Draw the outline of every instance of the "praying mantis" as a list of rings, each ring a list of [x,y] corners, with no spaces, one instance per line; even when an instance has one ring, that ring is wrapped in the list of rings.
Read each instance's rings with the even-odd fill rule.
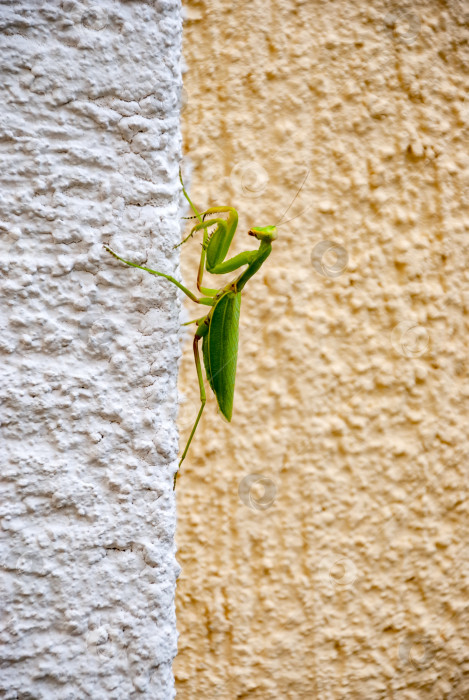
[[[126,260],[113,251],[108,245],[104,245],[105,249],[116,258],[125,264],[164,278],[174,284],[195,303],[211,307],[208,313],[183,325],[195,323],[197,327],[193,342],[193,350],[198,380],[201,405],[174,476],[173,489],[182,463],[186,456],[200,420],[206,403],[206,396],[198,344],[202,339],[202,356],[208,383],[216,398],[220,411],[229,423],[232,417],[238,348],[238,333],[242,291],[247,282],[259,269],[271,253],[273,241],[277,239],[277,226],[251,227],[247,233],[260,241],[259,249],[246,251],[225,260],[238,225],[238,213],[232,206],[210,207],[202,212],[198,211],[187,193],[179,169],[179,176],[183,193],[195,215],[198,221],[187,236],[175,248],[184,243],[199,231],[203,232],[202,249],[197,278],[197,289],[202,296],[199,297],[171,276]],[[204,271],[217,275],[231,272],[247,266],[235,279],[219,289],[213,289],[202,286]],[[208,231],[216,226],[213,232]]]

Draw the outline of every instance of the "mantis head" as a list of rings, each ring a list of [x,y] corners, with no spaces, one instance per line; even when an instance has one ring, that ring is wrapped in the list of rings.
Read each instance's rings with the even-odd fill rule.
[[[276,239],[278,235],[277,232],[276,226],[267,226],[265,227],[253,227],[248,231],[248,235],[251,235],[262,241],[270,242]]]

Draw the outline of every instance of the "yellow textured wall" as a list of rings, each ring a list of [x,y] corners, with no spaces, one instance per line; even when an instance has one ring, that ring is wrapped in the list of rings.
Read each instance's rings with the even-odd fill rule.
[[[283,0],[226,3],[211,0],[186,3],[185,43],[187,105],[182,113],[185,152],[193,164],[191,192],[198,207],[233,204],[241,216],[233,253],[253,247],[247,228],[277,223],[309,171],[304,187],[288,212],[272,254],[243,293],[235,409],[231,426],[220,420],[212,394],[177,486],[179,559],[183,568],[178,587],[179,656],[174,664],[179,700],[204,698],[412,700],[469,698],[468,342],[469,162],[469,2],[431,2],[402,6],[366,0],[327,2]],[[181,369],[181,448],[199,404],[190,338]],[[194,289],[200,244],[193,240],[181,249],[183,279]],[[191,317],[201,316],[200,307],[187,303]]]

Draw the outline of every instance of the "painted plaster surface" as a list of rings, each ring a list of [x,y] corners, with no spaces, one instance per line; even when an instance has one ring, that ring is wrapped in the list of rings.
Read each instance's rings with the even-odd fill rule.
[[[194,166],[191,191],[198,207],[229,204],[240,210],[240,225],[233,253],[254,247],[247,227],[278,223],[309,171],[307,180],[284,220],[272,255],[244,290],[234,416],[230,426],[220,419],[212,396],[178,483],[178,558],[183,568],[177,594],[179,654],[175,662],[178,698],[346,700],[469,699],[468,399],[469,107],[469,5],[463,2],[396,4],[373,1],[297,2],[186,2],[185,44],[187,106],[183,112],[185,152]],[[185,397],[180,416],[182,440],[198,408],[197,386],[189,339],[179,386]],[[194,287],[200,246],[193,240],[182,248],[184,281]]]
[[[0,696],[9,700],[28,698],[49,700],[154,698],[165,700],[174,696],[171,664],[177,648],[173,597],[178,569],[174,549],[175,512],[172,479],[177,464],[176,373],[178,357],[179,301],[174,287],[116,262],[101,246],[105,241],[125,255],[177,274],[177,254],[171,249],[180,237],[178,163],[180,156],[179,111],[180,9],[176,1],[79,3],[65,2],[0,2],[0,128],[1,406],[2,414],[0,556]]]

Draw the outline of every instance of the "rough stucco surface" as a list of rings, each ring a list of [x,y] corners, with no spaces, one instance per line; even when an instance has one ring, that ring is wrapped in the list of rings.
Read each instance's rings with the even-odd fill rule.
[[[194,165],[192,193],[197,206],[233,204],[241,215],[234,253],[253,247],[247,227],[277,223],[309,171],[308,179],[285,219],[302,214],[280,228],[273,254],[244,290],[235,407],[231,426],[220,421],[212,395],[178,483],[178,558],[183,568],[177,594],[179,653],[175,663],[178,697],[350,700],[468,699],[469,695],[468,405],[469,99],[469,5],[461,2],[432,2],[401,6],[373,1],[224,3],[212,0],[186,3],[185,43],[187,105],[183,113],[185,152]],[[198,407],[196,376],[188,340],[181,376],[181,431],[183,440]],[[184,281],[194,287],[200,247],[193,240],[182,247]]]
[[[179,300],[173,286],[119,264],[101,248],[105,241],[124,253],[174,273],[178,255],[171,248],[180,237],[178,164],[180,153],[178,91],[181,80],[179,64],[181,20],[178,2],[150,3],[13,2],[0,4],[2,98],[0,109],[1,144],[0,203],[2,294],[0,347],[1,355],[2,445],[0,694],[2,698],[83,699],[173,698],[172,661],[177,649],[173,595],[177,568],[174,546],[175,513],[172,480],[177,463],[176,400],[176,371],[178,356]]]

